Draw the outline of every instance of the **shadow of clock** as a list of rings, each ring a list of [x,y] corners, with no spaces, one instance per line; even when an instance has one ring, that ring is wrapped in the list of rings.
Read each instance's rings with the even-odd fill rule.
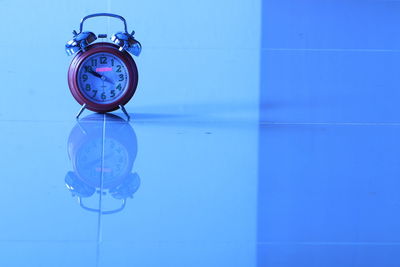
[[[137,153],[137,140],[136,135],[131,125],[120,117],[112,114],[92,114],[80,120],[79,120],[70,133],[68,141],[68,152],[73,171],[69,171],[65,177],[65,183],[72,196],[77,198],[79,205],[85,210],[102,214],[112,214],[121,211],[125,208],[126,202],[128,198],[133,198],[133,196],[140,186],[140,179],[138,174],[132,170]],[[108,206],[104,204],[107,201]]]

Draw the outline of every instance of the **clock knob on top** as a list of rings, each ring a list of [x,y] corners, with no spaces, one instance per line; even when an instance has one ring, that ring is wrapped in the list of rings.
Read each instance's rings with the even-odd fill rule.
[[[97,36],[92,32],[82,32],[78,34],[75,30],[73,33],[75,37],[66,43],[65,48],[67,55],[71,55],[75,54],[80,51],[86,51],[86,47],[97,39]]]
[[[112,34],[111,41],[113,42],[120,47],[119,51],[125,50],[131,53],[136,56],[139,56],[142,48],[140,42],[137,41],[133,36],[135,32],[134,31],[130,34],[126,32],[119,32],[113,35]]]

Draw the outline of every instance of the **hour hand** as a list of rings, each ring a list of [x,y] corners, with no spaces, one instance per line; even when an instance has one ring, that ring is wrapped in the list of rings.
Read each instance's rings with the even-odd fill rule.
[[[101,79],[103,79],[103,75],[100,74],[95,71],[94,71],[90,69],[89,68],[88,72],[97,77]]]

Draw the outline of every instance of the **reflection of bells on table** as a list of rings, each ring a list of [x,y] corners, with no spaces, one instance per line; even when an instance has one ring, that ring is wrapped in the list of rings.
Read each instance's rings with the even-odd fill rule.
[[[68,152],[73,167],[73,171],[68,172],[65,178],[66,185],[72,195],[77,197],[81,207],[87,210],[107,214],[114,213],[122,210],[125,206],[127,198],[132,198],[134,194],[138,189],[140,185],[140,179],[137,173],[131,173],[137,152],[137,141],[135,133],[130,124],[118,116],[110,114],[92,114],[80,120],[71,131],[68,141]],[[101,202],[109,195],[112,199],[121,201],[119,206],[110,210],[103,210]],[[84,204],[85,200],[95,196],[97,191],[100,199],[98,208],[91,208]]]

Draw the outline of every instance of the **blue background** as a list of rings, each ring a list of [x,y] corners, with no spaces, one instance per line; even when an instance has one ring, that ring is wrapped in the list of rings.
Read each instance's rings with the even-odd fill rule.
[[[239,0],[199,1],[16,1],[0,0],[1,65],[0,133],[0,184],[3,190],[0,196],[0,266],[259,266],[399,266],[400,241],[399,144],[400,123],[398,116],[397,64],[399,57],[398,17],[400,1]],[[133,99],[126,107],[133,119],[128,123],[120,111],[114,113],[122,118],[84,112],[80,123],[74,117],[79,107],[69,92],[66,75],[71,58],[65,55],[64,46],[85,15],[98,12],[109,12],[123,15],[143,46],[143,52],[136,60],[139,71],[139,87]],[[76,171],[76,159],[88,155],[101,180],[117,165],[106,159],[115,148],[103,149],[109,140],[117,140],[128,152],[129,172],[139,174],[140,185],[120,212],[106,215],[82,209],[76,195],[71,194],[66,186],[66,174]],[[84,199],[87,205],[107,210],[119,208],[121,201],[104,188],[96,188],[96,193]],[[88,21],[84,29],[109,35],[123,28],[119,20],[99,18]],[[82,145],[95,140],[103,145],[86,154],[80,150]],[[135,147],[127,139],[132,130],[136,134]]]

